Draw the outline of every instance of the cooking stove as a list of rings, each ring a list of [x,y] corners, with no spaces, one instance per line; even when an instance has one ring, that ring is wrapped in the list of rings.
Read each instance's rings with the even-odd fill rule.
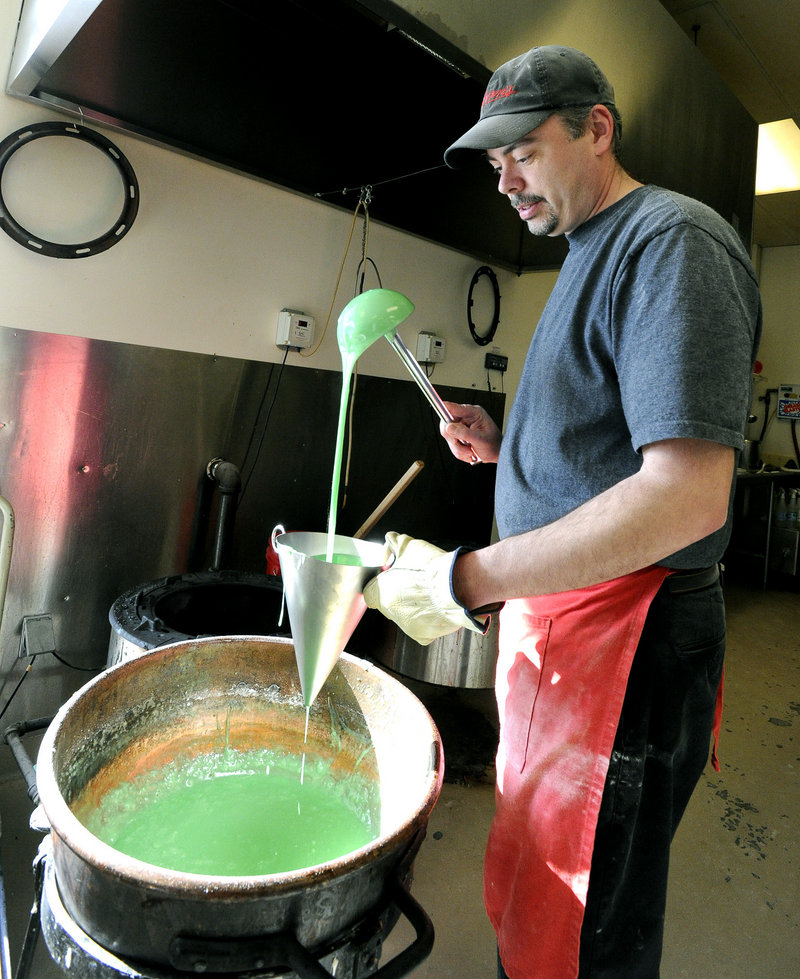
[[[171,965],[167,967],[121,959],[87,934],[62,903],[52,853],[52,841],[46,826],[37,826],[35,815],[31,824],[45,833],[33,866],[35,900],[14,979],[31,979],[35,948],[41,934],[53,962],[73,979],[184,979],[202,974],[207,979],[372,979],[403,979],[431,953],[435,933],[429,916],[410,893],[413,863],[425,834],[421,830],[390,880],[379,903],[327,948],[305,949],[291,933],[279,933],[245,939],[205,939],[191,935],[176,936],[170,946]],[[36,804],[34,770],[18,735],[47,725],[49,718],[21,723],[17,732],[6,732],[6,738],[27,783],[29,795]],[[382,945],[402,915],[415,931],[412,943],[384,965],[380,964]],[[7,967],[0,970],[3,979],[12,977]]]
[[[77,979],[184,979],[201,974],[209,978],[290,979],[398,979],[405,976],[429,954],[433,940],[433,929],[427,915],[400,882],[391,901],[382,909],[366,917],[337,942],[334,949],[308,951],[289,934],[272,935],[243,941],[205,940],[189,937],[176,937],[171,948],[174,968],[166,968],[121,959],[100,945],[80,927],[62,903],[52,862],[48,857],[46,839],[38,873],[41,879],[39,917],[42,935],[51,958],[66,974]],[[383,966],[379,965],[383,942],[399,919],[402,910],[414,928],[416,936],[412,944]]]

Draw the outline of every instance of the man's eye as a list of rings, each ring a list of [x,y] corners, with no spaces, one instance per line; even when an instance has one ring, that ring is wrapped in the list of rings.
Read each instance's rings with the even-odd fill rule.
[[[529,161],[530,157],[531,156],[528,155],[515,159],[515,163],[518,165],[523,165]]]

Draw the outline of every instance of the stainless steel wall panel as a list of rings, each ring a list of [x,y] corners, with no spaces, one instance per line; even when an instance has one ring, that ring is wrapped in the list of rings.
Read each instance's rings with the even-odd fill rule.
[[[296,530],[326,530],[341,373],[43,333],[0,328],[0,492],[15,509],[16,531],[0,640],[1,710],[25,666],[16,656],[24,616],[51,615],[57,653],[76,668],[100,670],[105,665],[110,631],[108,613],[115,599],[138,586],[168,576],[208,569],[219,500],[205,467],[212,458],[224,457],[240,468],[246,484],[236,512],[227,568],[263,574],[269,533],[278,521]],[[490,539],[494,467],[466,467],[456,462],[441,444],[437,419],[413,382],[361,376],[357,387],[348,503],[338,518],[341,533],[353,533],[415,459],[422,458],[426,467],[375,530],[376,540],[389,528],[429,539],[481,544]],[[6,716],[8,722],[51,714],[90,674],[67,669],[49,655],[41,655]],[[463,388],[441,388],[447,400],[483,402],[502,417],[503,399]]]

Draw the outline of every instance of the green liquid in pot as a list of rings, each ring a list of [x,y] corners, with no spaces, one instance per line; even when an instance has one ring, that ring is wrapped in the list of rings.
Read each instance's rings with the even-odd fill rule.
[[[327,554],[321,554],[313,555],[314,559],[340,565],[357,566],[359,567],[363,566],[362,559],[357,555],[334,552],[329,559]]]
[[[95,836],[123,853],[159,867],[204,875],[227,876],[271,875],[321,864],[363,847],[377,837],[376,816],[371,812],[369,785],[351,776],[338,782],[326,774],[319,761],[307,767],[301,783],[297,771],[262,765],[263,759],[231,758],[238,753],[226,752],[217,757],[207,755],[181,766],[173,765],[120,784],[103,795],[98,805],[83,813],[80,801],[73,807],[81,820]]]

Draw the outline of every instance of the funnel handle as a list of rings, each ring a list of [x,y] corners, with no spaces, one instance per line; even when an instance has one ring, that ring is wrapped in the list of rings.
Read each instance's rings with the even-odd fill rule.
[[[279,523],[274,528],[271,533],[270,538],[270,543],[274,549],[276,545],[276,541],[277,537],[286,533],[285,529],[283,525]]]

